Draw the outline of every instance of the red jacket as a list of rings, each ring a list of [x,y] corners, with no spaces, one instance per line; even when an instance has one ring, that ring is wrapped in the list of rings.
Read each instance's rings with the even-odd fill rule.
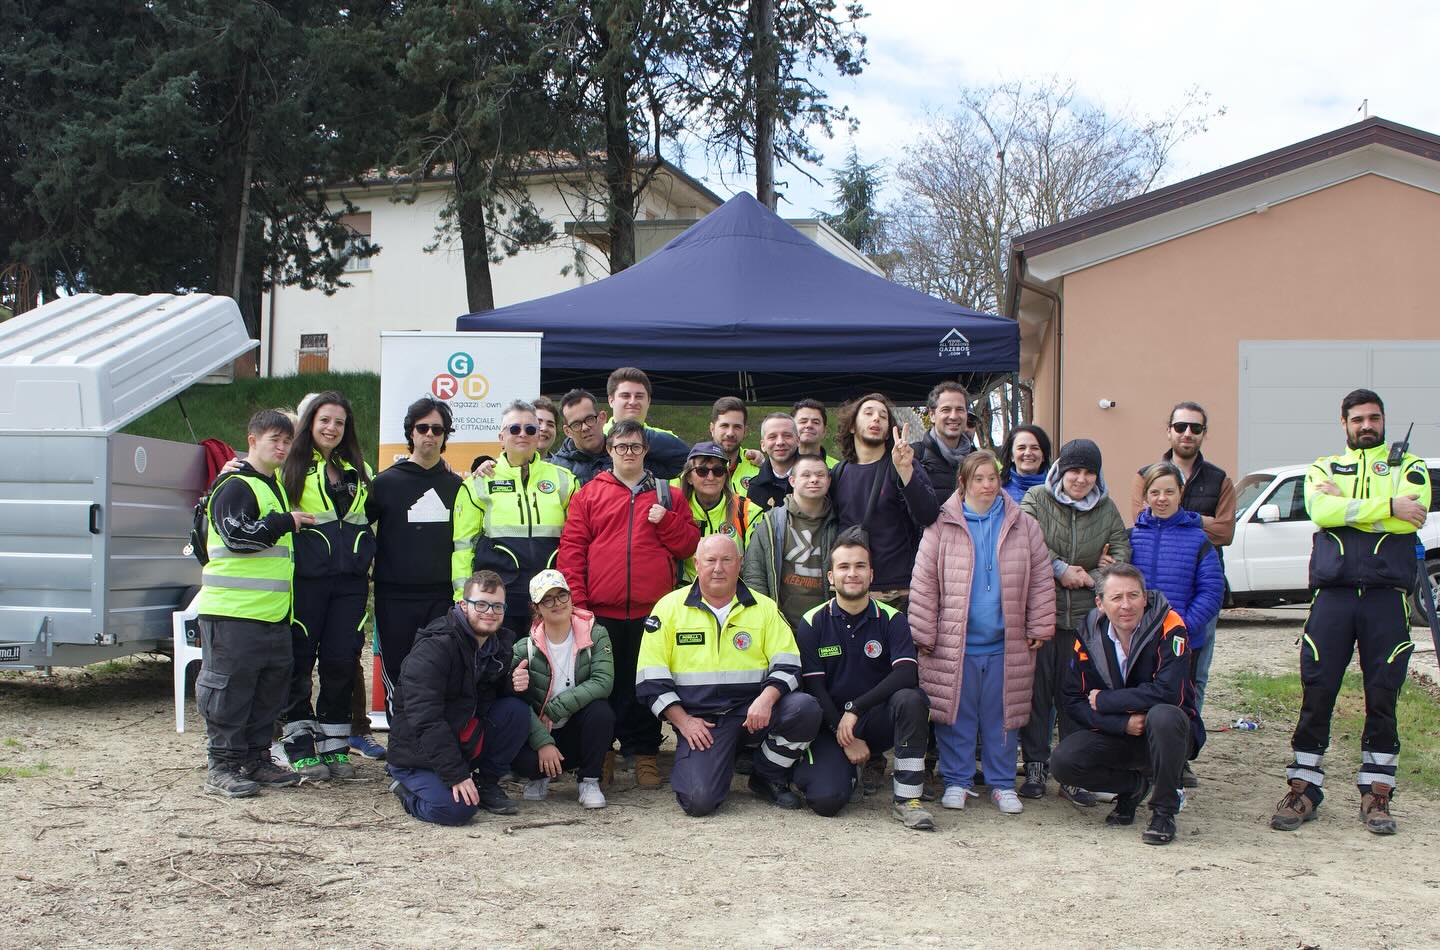
[[[559,544],[558,566],[570,585],[574,605],[606,618],[637,619],[648,616],[657,601],[676,587],[676,563],[693,555],[700,538],[699,528],[691,516],[689,504],[679,489],[661,484],[671,495],[671,505],[657,525],[649,523],[648,511],[657,500],[655,481],[648,475],[635,494],[607,470],[592,479],[573,495]]]

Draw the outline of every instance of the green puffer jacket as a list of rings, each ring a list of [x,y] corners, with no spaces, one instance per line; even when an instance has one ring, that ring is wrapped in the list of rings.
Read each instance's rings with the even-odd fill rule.
[[[1060,491],[1060,478],[1053,466],[1045,482],[1029,489],[1020,506],[1039,522],[1057,577],[1066,565],[1079,565],[1098,581],[1099,560],[1107,544],[1111,555],[1117,562],[1130,562],[1132,555],[1128,532],[1117,508],[1106,492],[1103,476],[1097,479],[1096,487],[1078,506],[1061,502],[1055,495]],[[1081,629],[1089,611],[1095,606],[1094,591],[1089,588],[1072,590],[1062,587],[1056,579],[1055,623],[1058,629]]]
[[[572,628],[575,639],[575,687],[552,696],[548,640],[539,621],[532,624],[529,636],[516,642],[513,652],[513,664],[528,660],[529,686],[523,697],[533,710],[528,741],[533,750],[555,743],[549,729],[553,722],[567,719],[592,702],[606,700],[612,691],[614,679],[614,660],[610,640],[604,627],[595,622],[590,612],[577,608],[573,611]]]

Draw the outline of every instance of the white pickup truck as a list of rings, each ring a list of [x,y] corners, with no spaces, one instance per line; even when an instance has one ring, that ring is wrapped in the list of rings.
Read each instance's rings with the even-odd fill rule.
[[[1304,503],[1303,483],[1308,464],[1263,469],[1247,475],[1237,484],[1237,520],[1234,541],[1224,549],[1225,572],[1231,603],[1236,606],[1268,606],[1309,602],[1312,593],[1308,586],[1308,565],[1315,525],[1307,518]],[[1435,598],[1440,601],[1440,459],[1430,458],[1425,459],[1433,487],[1430,513],[1419,534],[1426,550],[1425,568]],[[1417,620],[1425,615],[1417,600],[1411,605]]]

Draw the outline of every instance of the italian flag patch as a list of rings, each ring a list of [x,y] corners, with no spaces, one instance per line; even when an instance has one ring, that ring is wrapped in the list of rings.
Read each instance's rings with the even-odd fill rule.
[[[1176,636],[1172,638],[1172,649],[1175,656],[1179,657],[1183,656],[1186,650],[1186,640],[1182,637]]]

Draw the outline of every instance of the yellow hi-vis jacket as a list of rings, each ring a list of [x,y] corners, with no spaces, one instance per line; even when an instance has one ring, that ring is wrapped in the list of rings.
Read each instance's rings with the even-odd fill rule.
[[[656,605],[652,616],[647,619],[637,662],[636,695],[659,719],[668,707],[678,702],[690,715],[714,715],[744,711],[766,686],[775,686],[782,696],[799,687],[800,655],[793,633],[773,600],[739,583],[723,628],[703,600],[698,582],[665,595]]]
[[[1423,460],[1407,453],[1396,467],[1388,463],[1389,450],[1384,444],[1366,449],[1352,449],[1342,454],[1322,457],[1310,466],[1305,477],[1305,501],[1307,513],[1320,530],[1315,533],[1310,564],[1311,587],[1395,587],[1409,591],[1416,581],[1418,568],[1414,539],[1416,527],[1392,515],[1391,499],[1403,495],[1413,497],[1428,510],[1431,502],[1430,476]],[[1319,487],[1328,479],[1340,489],[1339,497],[1323,491]]]
[[[211,493],[207,505],[208,531],[207,548],[208,560],[202,571],[202,585],[197,604],[198,614],[268,622],[287,622],[291,617],[293,569],[292,533],[286,530],[272,545],[239,551],[227,547],[215,518],[214,503],[222,490],[236,491],[241,482],[253,493],[258,504],[258,521],[264,521],[268,515],[279,513],[289,517],[289,505],[282,486],[251,473],[238,472],[227,476]]]
[[[554,566],[559,541],[576,483],[571,471],[540,459],[537,453],[526,466],[512,466],[503,452],[489,477],[474,475],[466,479],[456,496],[453,511],[452,584],[457,601],[466,579],[475,571],[489,569],[499,574],[507,589],[517,582],[527,583],[535,573]]]

